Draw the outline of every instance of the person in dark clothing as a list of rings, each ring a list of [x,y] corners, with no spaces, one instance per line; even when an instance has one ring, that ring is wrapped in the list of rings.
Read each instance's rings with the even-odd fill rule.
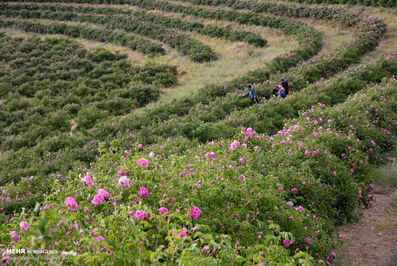
[[[241,96],[247,97],[245,96],[250,96],[251,100],[252,105],[253,104],[258,103],[256,92],[256,90],[250,85],[247,86],[248,92],[245,94]]]
[[[279,88],[280,87],[276,86],[273,88],[273,90],[272,94],[276,97],[278,96],[278,92]]]
[[[282,77],[280,81],[280,85],[285,89],[285,95],[288,95],[289,93],[289,85],[287,80],[283,77]]]

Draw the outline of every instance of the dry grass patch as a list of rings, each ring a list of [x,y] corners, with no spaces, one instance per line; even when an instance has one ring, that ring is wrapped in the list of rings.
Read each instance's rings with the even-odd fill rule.
[[[179,79],[180,85],[166,91],[173,91],[172,96],[178,95],[179,96],[189,94],[194,90],[207,84],[222,83],[243,75],[246,72],[260,68],[277,56],[286,53],[291,50],[298,48],[298,43],[291,37],[281,35],[277,30],[269,30],[268,41],[268,45],[260,48],[256,48],[243,42],[236,43],[224,40],[201,35],[200,34],[190,33],[193,38],[198,40],[203,43],[208,45],[215,51],[219,58],[218,60],[212,62],[200,64],[192,62],[185,57],[181,56],[175,50],[167,50],[167,55],[148,60],[160,63],[168,63],[172,65],[177,65],[180,73],[185,73]]]

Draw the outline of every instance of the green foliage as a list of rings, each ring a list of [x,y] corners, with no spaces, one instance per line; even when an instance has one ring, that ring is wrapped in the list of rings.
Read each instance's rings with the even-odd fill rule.
[[[107,113],[93,106],[90,106],[83,108],[78,112],[76,121],[79,128],[80,127],[85,128],[89,128],[95,125],[96,121],[104,118],[107,117]]]
[[[205,45],[198,41],[191,38],[187,35],[164,27],[160,25],[147,22],[142,22],[139,18],[107,15],[81,14],[70,12],[63,12],[39,11],[18,10],[6,9],[7,6],[2,6],[6,10],[2,14],[7,17],[20,17],[26,19],[47,19],[63,21],[74,21],[105,25],[109,30],[122,30],[129,33],[139,34],[164,42],[184,54],[189,56],[193,61],[200,62],[206,62],[216,60],[216,55],[209,46]],[[8,21],[2,21],[1,27],[8,27],[16,25],[20,28],[30,31],[39,31],[39,32],[63,34],[76,38],[82,36],[82,29],[78,26],[72,26],[65,24],[47,24],[31,23],[27,24],[22,22]],[[108,36],[103,36],[106,42]],[[130,41],[124,40],[125,44]],[[146,45],[143,41],[142,45]]]
[[[252,263],[295,265],[299,264],[314,265],[333,261],[335,226],[358,218],[357,208],[372,205],[375,195],[367,170],[383,156],[384,148],[394,143],[393,133],[396,129],[397,83],[395,79],[389,79],[375,86],[364,89],[340,105],[330,107],[320,104],[301,114],[298,119],[289,120],[281,131],[274,135],[259,135],[251,128],[242,128],[234,139],[214,141],[171,156],[162,155],[160,149],[150,156],[136,145],[129,151],[119,151],[120,143],[115,141],[90,168],[51,183],[52,192],[30,218],[24,213],[18,214],[0,229],[0,238],[3,243],[13,242],[16,248],[49,248],[61,251],[74,251],[76,256],[65,255],[64,261],[82,264],[97,263],[142,264],[165,263],[213,263],[217,264]],[[111,196],[94,205],[92,201],[99,189],[105,189]],[[65,205],[66,197],[73,197],[77,202],[76,210]],[[19,227],[20,221],[28,221],[30,227],[26,232]],[[129,186],[121,187],[119,181],[122,176],[129,179]],[[200,210],[198,217],[187,213],[197,206]],[[10,236],[9,231],[13,231],[22,238],[14,241]],[[94,181],[88,186],[82,178],[88,176]],[[137,218],[140,211],[145,211],[147,217]],[[147,166],[138,161],[147,157]],[[148,193],[138,193],[143,187],[147,188]],[[379,156],[378,160],[372,161],[371,156]],[[160,207],[167,208],[166,212],[160,212]],[[32,180],[24,180],[28,185]],[[389,131],[383,129],[389,125]]]
[[[84,0],[79,3],[132,4],[148,10],[154,9],[206,18],[272,27],[296,37],[300,45],[298,49],[274,58],[270,64],[225,84],[205,86],[189,97],[160,103],[131,114],[132,110],[157,100],[160,94],[159,86],[167,87],[176,84],[177,69],[166,65],[132,66],[124,55],[111,53],[103,49],[87,51],[74,42],[58,39],[12,38],[0,33],[0,75],[1,189],[0,242],[20,248],[38,249],[45,248],[76,252],[75,256],[63,254],[60,263],[91,264],[216,264],[314,265],[332,262],[335,230],[336,226],[358,218],[360,208],[372,205],[375,198],[369,168],[384,161],[384,152],[393,148],[397,105],[397,84],[394,78],[388,80],[397,70],[396,55],[382,57],[372,63],[351,67],[366,53],[374,49],[386,30],[383,21],[358,13],[348,14],[337,9],[242,1],[208,0],[185,0],[194,4],[225,5],[233,9],[213,9],[153,0]],[[162,51],[157,44],[146,49],[135,37],[117,29],[140,34],[166,42],[197,62],[214,60],[213,51],[169,28],[176,28],[233,40],[243,40],[258,46],[266,44],[257,35],[154,15],[148,12],[123,10],[109,7],[30,5],[1,6],[4,16],[84,22],[104,25],[108,29],[73,26],[63,23],[40,23],[2,19],[1,25],[41,33],[55,33],[129,45],[145,52]],[[260,12],[297,17],[335,20],[344,25],[355,27],[355,41],[325,56],[311,58],[321,49],[321,33],[303,23],[281,18],[263,16]],[[271,85],[278,83],[281,76],[286,76],[293,90],[286,100],[271,98]],[[252,82],[261,98],[261,103],[249,108],[249,100],[238,96],[238,89]],[[92,201],[99,189],[106,189],[111,196],[98,204]],[[75,211],[64,205],[67,197],[74,197],[79,205]],[[197,205],[202,213],[195,217],[188,213]],[[25,232],[20,226],[20,221],[28,221],[30,228]],[[137,219],[137,211],[146,211],[147,218]],[[122,187],[121,175],[129,179],[129,185]],[[148,195],[137,193],[143,186],[149,189]],[[84,184],[86,175],[93,179],[93,184]],[[240,12],[235,9],[248,9],[252,12]],[[148,167],[140,161],[147,158]],[[166,213],[159,208],[169,208]]]
[[[70,157],[79,156],[82,162],[93,155],[82,155],[85,146],[80,141],[88,142],[88,136],[78,136],[80,130],[87,130],[93,126],[99,121],[112,116],[122,116],[136,108],[157,100],[160,95],[160,87],[168,87],[177,83],[177,68],[172,66],[147,64],[143,66],[132,66],[125,55],[115,54],[103,49],[95,49],[89,52],[72,40],[50,38],[42,40],[38,38],[23,39],[19,38],[11,38],[4,34],[0,34],[2,71],[0,75],[1,84],[6,84],[2,91],[0,106],[1,135],[0,139],[2,155],[1,173],[8,177],[2,179],[1,184],[10,180],[17,181],[20,177],[21,173],[33,175],[64,169],[69,170],[70,164],[74,164]],[[41,157],[50,152],[61,152],[66,149],[76,150],[79,145],[79,152],[70,151],[68,155],[54,154],[54,162],[42,168],[42,158],[37,161],[31,160],[33,155]],[[13,162],[18,150],[20,161]],[[64,166],[59,165],[62,160],[59,156],[63,157],[66,161]],[[22,148],[33,147],[32,151],[27,152]],[[66,138],[63,134],[72,134]],[[18,168],[26,168],[19,172]],[[62,142],[57,138],[62,136]],[[72,135],[76,139],[71,140]]]
[[[175,29],[176,28],[182,30],[195,32],[213,37],[226,39],[232,41],[245,41],[255,46],[261,47],[268,43],[258,35],[251,32],[243,31],[237,31],[227,28],[210,25],[205,25],[201,23],[185,21],[157,14],[155,15],[141,10],[137,11],[133,11],[128,9],[124,9],[108,7],[71,6],[67,6],[59,5],[59,6],[40,4],[42,5],[28,4],[20,5],[7,6],[7,9],[18,10],[31,10],[43,12],[45,11],[50,12],[66,12],[62,15],[69,20],[75,20],[76,16],[68,12],[88,14],[100,14],[108,16],[121,15],[133,16],[141,21],[143,21],[164,27]]]
[[[115,44],[125,46],[133,50],[136,50],[142,53],[150,56],[154,56],[160,54],[165,54],[165,52],[161,45],[157,44],[145,39],[123,32],[97,28],[91,28],[86,26],[80,25],[77,26],[60,23],[52,24],[41,24],[37,22],[17,21],[0,21],[0,27],[9,27],[35,33],[46,34],[60,34],[75,38],[83,38],[100,42],[111,42]]]

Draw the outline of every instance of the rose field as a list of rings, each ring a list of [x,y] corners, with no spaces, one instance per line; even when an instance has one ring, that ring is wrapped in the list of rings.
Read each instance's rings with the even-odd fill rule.
[[[58,0],[0,0],[0,264],[9,265],[308,265],[345,265],[339,251],[346,238],[340,231],[341,226],[359,221],[364,211],[376,208],[377,195],[386,187],[397,192],[397,168],[391,169],[396,152],[397,114],[397,13],[395,0]],[[282,77],[289,82],[290,92],[285,99],[272,96],[272,90]],[[248,97],[242,97],[249,83],[257,91],[258,103],[253,105]]]

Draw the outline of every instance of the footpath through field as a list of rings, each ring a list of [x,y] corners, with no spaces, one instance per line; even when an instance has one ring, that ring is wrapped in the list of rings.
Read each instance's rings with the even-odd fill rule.
[[[391,190],[381,189],[382,194],[377,194],[377,198],[372,208],[365,210],[362,218],[358,224],[348,224],[340,228],[340,233],[344,235],[344,241],[337,255],[336,265],[378,265],[382,266],[391,265],[397,265],[397,189]]]

